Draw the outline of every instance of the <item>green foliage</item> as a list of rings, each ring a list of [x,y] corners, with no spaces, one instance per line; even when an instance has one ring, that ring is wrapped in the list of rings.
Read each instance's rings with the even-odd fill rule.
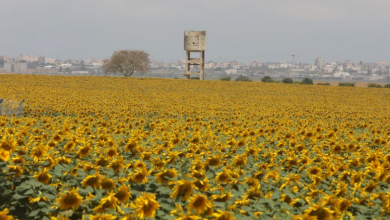
[[[355,83],[339,83],[339,86],[344,86],[351,87],[355,87]]]
[[[286,78],[282,80],[283,83],[290,84],[294,82],[293,79],[289,78]]]
[[[314,84],[312,79],[308,78],[304,78],[301,83],[301,84],[312,85]]]
[[[317,85],[329,86],[331,84],[329,82],[326,82],[322,83],[317,83]]]
[[[263,82],[274,82],[274,80],[269,76],[265,76],[260,80]]]
[[[200,77],[192,77],[189,79],[194,80],[200,80]]]
[[[241,75],[235,79],[235,81],[239,81],[250,82],[252,81],[249,77]]]
[[[381,88],[383,87],[379,84],[375,83],[369,83],[367,87],[370,88]]]
[[[223,81],[230,81],[231,79],[231,77],[229,76],[225,76],[227,77],[221,77],[220,80]]]
[[[390,84],[386,84],[385,83],[384,88],[390,88]]]

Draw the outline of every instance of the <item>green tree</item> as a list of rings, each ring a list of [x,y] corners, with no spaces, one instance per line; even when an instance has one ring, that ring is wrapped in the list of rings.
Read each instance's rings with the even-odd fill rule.
[[[252,81],[249,77],[241,75],[239,76],[234,80],[236,81],[240,81],[251,82]]]
[[[379,84],[375,83],[369,83],[367,87],[370,88],[381,88],[383,87]]]
[[[289,84],[293,83],[293,79],[289,78],[286,78],[281,81],[284,83]]]
[[[308,78],[304,78],[301,83],[301,84],[312,85],[314,84],[312,79]]]
[[[226,77],[221,77],[220,80],[223,81],[230,81],[231,79],[231,77],[229,76],[224,76]]]
[[[106,74],[110,74],[119,73],[123,74],[126,77],[130,77],[136,72],[142,73],[146,73],[149,69],[149,65],[150,61],[149,58],[149,54],[143,51],[137,50],[123,50],[114,52],[110,59],[104,60],[103,67]]]
[[[260,80],[263,82],[273,82],[273,79],[269,76],[265,76]]]

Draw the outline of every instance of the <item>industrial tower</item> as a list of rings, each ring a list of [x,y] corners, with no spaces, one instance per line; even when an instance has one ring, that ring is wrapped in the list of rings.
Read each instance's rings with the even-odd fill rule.
[[[204,62],[205,58],[206,42],[206,31],[185,31],[184,34],[184,50],[186,50],[186,73],[184,74],[187,78],[188,79],[190,78],[190,74],[199,74],[200,76],[200,80],[204,80]],[[193,65],[195,65],[199,66],[199,72],[191,72],[191,68],[189,68]],[[193,52],[197,53],[201,53],[200,54],[199,58],[191,58],[191,53],[195,53]]]

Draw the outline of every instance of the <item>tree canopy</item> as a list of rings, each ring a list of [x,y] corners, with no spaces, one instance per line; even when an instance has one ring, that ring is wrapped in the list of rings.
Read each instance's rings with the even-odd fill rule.
[[[142,73],[146,73],[149,69],[149,65],[150,61],[149,58],[149,54],[143,51],[137,50],[123,50],[114,52],[110,59],[103,60],[103,67],[106,74],[121,73],[126,77],[130,77],[136,72]]]

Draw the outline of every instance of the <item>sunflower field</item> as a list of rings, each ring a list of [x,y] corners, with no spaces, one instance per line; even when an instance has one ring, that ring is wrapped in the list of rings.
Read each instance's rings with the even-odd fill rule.
[[[322,86],[275,84],[256,82],[235,82],[156,79],[148,78],[42,76],[34,75],[0,75],[0,98],[18,101],[24,100],[22,116],[0,116],[0,219],[40,219],[49,220],[82,219],[89,220],[171,219],[186,220],[211,219],[219,220],[282,219],[306,220],[347,219],[390,219],[390,90],[369,88],[326,87]]]

